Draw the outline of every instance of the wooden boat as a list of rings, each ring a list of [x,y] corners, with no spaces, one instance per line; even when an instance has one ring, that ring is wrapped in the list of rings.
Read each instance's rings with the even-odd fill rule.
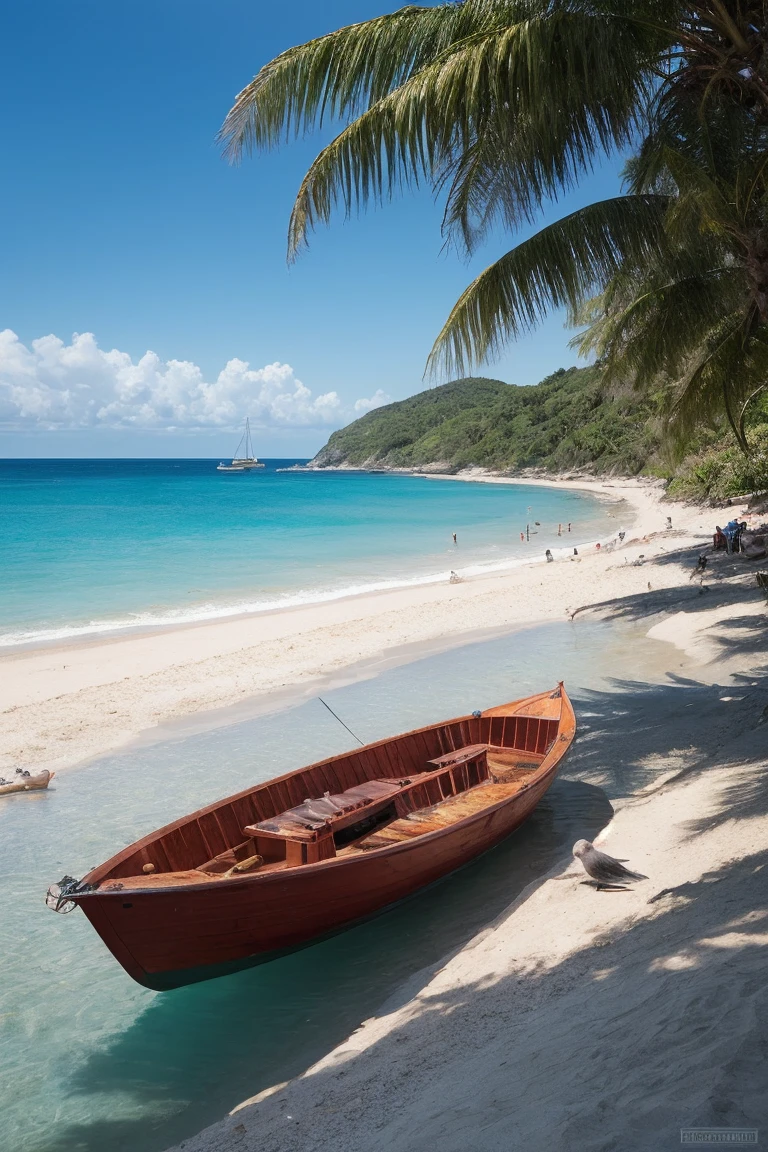
[[[279,957],[353,925],[458,868],[505,838],[528,817],[552,782],[575,735],[575,716],[562,684],[552,691],[381,741],[262,783],[180,819],[124,849],[78,882],[68,877],[49,890],[48,904],[61,912],[78,904],[117,960],[134,979],[151,989],[164,990],[229,973]]]
[[[46,789],[55,775],[55,772],[44,770],[34,775],[29,774],[25,775],[21,769],[17,769],[15,776],[8,781],[0,776],[0,796],[10,794]]]

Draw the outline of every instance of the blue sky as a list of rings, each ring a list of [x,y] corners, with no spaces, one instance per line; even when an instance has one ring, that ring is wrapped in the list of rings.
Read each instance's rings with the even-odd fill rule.
[[[0,455],[219,456],[232,449],[231,421],[221,418],[221,397],[240,415],[257,412],[257,450],[264,456],[311,455],[336,428],[383,394],[397,400],[422,389],[425,357],[449,309],[473,275],[512,244],[509,236],[495,235],[470,263],[441,248],[440,207],[426,190],[317,232],[297,265],[286,267],[286,227],[294,192],[323,139],[316,135],[230,168],[222,159],[213,138],[235,95],[267,60],[291,45],[396,7],[383,0],[300,0],[277,6],[240,0],[40,0],[34,4],[5,4],[0,113],[5,170],[0,195],[4,231],[0,288]],[[483,372],[523,386],[574,360],[560,317],[554,317]],[[614,160],[544,215],[549,220],[618,190],[618,162]]]

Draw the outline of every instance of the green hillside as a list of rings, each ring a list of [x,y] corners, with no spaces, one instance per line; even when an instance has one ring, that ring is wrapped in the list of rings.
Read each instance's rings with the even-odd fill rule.
[[[518,387],[487,378],[467,378],[446,384],[375,410],[335,433],[313,461],[315,466],[418,467],[440,465],[454,470],[475,465],[497,470],[517,469],[536,466],[551,470],[587,468],[600,472],[638,473],[659,450],[660,424],[649,402],[634,395],[608,395],[600,385],[598,368],[560,370],[536,386]]]

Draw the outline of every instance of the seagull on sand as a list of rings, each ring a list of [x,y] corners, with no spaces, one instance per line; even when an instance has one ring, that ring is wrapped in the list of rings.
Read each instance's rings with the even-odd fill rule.
[[[596,849],[592,843],[583,839],[576,842],[573,847],[573,856],[580,860],[585,870],[590,877],[597,881],[597,891],[606,886],[613,887],[622,882],[649,879],[646,876],[626,869],[620,861]]]

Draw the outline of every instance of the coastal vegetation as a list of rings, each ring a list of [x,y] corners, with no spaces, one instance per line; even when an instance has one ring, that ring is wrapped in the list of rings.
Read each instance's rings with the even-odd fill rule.
[[[490,378],[463,378],[374,410],[333,434],[312,463],[318,467],[411,468],[456,470],[475,466],[504,472],[532,468],[554,471],[580,469],[594,473],[643,474],[669,479],[671,494],[687,499],[719,499],[768,486],[768,405],[763,409],[757,401],[747,431],[752,451],[746,458],[730,433],[723,433],[716,423],[702,430],[682,459],[671,454],[664,436],[664,393],[653,396],[627,389],[609,389],[600,367],[561,369],[534,387],[516,387]]]
[[[435,371],[464,372],[488,359],[552,308],[566,307],[575,323],[587,324],[578,345],[599,355],[606,403],[632,385],[666,413],[663,426],[673,442],[690,450],[720,422],[746,457],[756,450],[747,425],[768,376],[768,88],[763,0],[700,0],[463,0],[429,7],[410,6],[289,49],[264,67],[240,94],[221,131],[226,150],[235,158],[332,120],[343,127],[312,164],[298,192],[289,227],[289,253],[295,257],[317,223],[326,223],[337,206],[348,213],[370,202],[384,202],[404,186],[427,185],[445,199],[445,238],[470,253],[498,225],[511,232],[541,220],[544,207],[607,156],[633,154],[626,167],[622,194],[584,207],[542,228],[487,268],[461,295],[436,340],[429,364]]]

